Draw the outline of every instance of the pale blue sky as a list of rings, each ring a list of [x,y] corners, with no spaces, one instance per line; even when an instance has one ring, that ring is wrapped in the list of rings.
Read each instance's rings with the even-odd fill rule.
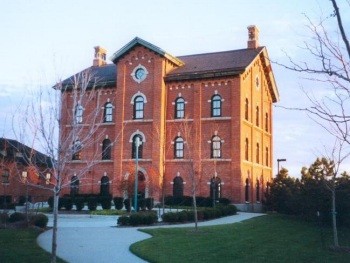
[[[308,33],[305,27],[306,21],[302,13],[314,18],[331,13],[331,3],[327,0],[297,0],[293,1],[273,0],[178,0],[127,1],[113,0],[77,0],[73,1],[63,0],[58,1],[40,0],[6,0],[1,3],[2,13],[0,17],[0,104],[2,110],[0,114],[0,136],[12,137],[11,126],[11,119],[21,101],[25,101],[29,89],[35,89],[41,86],[51,87],[57,79],[67,77],[74,73],[92,65],[94,46],[99,45],[107,48],[109,57],[120,48],[136,36],[140,37],[167,51],[174,56],[245,48],[247,40],[247,26],[254,24],[260,28],[260,44],[267,47],[271,59],[285,62],[286,58],[283,50],[296,59],[303,58],[298,47],[307,39]],[[283,163],[292,175],[298,176],[302,166],[311,164],[323,149],[326,134],[303,114],[299,112],[291,112],[276,108],[274,130],[275,135],[274,150],[274,159],[286,158],[287,162]],[[300,87],[311,85],[295,74],[273,65],[274,73],[281,97],[280,105],[293,106],[307,105]],[[344,17],[345,23],[349,23],[349,12]]]

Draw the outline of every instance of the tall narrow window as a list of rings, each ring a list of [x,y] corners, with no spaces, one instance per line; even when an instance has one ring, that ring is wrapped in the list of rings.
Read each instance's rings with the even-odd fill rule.
[[[185,100],[182,98],[177,98],[175,102],[175,119],[181,119],[185,118]]]
[[[259,163],[260,161],[260,157],[259,159],[260,155],[260,146],[258,142],[256,145],[256,163]]]
[[[112,103],[108,102],[107,102],[104,107],[104,122],[111,122],[113,121],[113,117],[112,113],[113,111],[113,107]]]
[[[2,175],[1,174],[2,178],[2,184],[5,185],[9,184],[10,171],[8,169],[4,169]]]
[[[265,152],[265,165],[268,166],[269,166],[269,151],[268,147],[266,147]]]
[[[260,202],[260,183],[258,179],[256,182],[256,201],[259,202]]]
[[[256,109],[256,126],[259,126],[260,125],[259,120],[259,106],[257,106]]]
[[[183,192],[184,184],[183,180],[181,176],[176,176],[173,181],[173,196],[176,197],[181,197],[183,196]]]
[[[184,141],[182,137],[178,137],[175,139],[174,146],[175,146],[174,150],[174,154],[175,158],[183,158],[184,156]]]
[[[221,199],[221,179],[219,177],[215,176],[213,176],[210,181],[210,197],[213,199],[217,201],[220,197]]]
[[[73,143],[72,154],[72,160],[81,160],[81,153],[82,145],[80,141],[81,140],[77,140]]]
[[[211,144],[211,158],[221,158],[221,140],[219,136],[216,135],[212,137]]]
[[[108,139],[104,139],[102,143],[102,160],[110,160],[111,158],[111,141]]]
[[[79,194],[79,183],[80,183],[78,178],[75,174],[74,176],[72,176],[70,184],[70,192],[71,196],[75,196],[75,195]]]
[[[110,194],[109,187],[110,189],[110,181],[108,176],[107,175],[103,175],[105,176],[102,176],[101,180],[100,189],[100,196],[109,196]]]
[[[250,197],[250,183],[248,177],[245,182],[245,201],[248,203],[250,200],[249,195]]]
[[[245,160],[247,160],[248,162],[249,158],[249,141],[247,137],[245,140]]]
[[[212,117],[216,117],[221,116],[222,112],[221,114],[222,106],[221,96],[219,95],[214,95],[211,100],[211,109]]]
[[[249,118],[249,102],[247,97],[245,100],[245,118],[248,122]]]
[[[269,116],[267,112],[265,115],[265,131],[268,132],[269,130]]]
[[[136,158],[137,144],[136,146],[137,140],[137,138],[139,138],[138,153],[138,158],[142,158],[143,156],[143,149],[142,136],[138,134],[137,134],[133,137],[132,142],[132,159],[134,159]]]
[[[75,112],[75,118],[77,124],[82,123],[83,119],[83,110],[84,110],[81,104],[77,104],[79,105],[76,105]]]
[[[143,119],[144,117],[144,98],[141,96],[136,96],[134,100],[134,119]]]

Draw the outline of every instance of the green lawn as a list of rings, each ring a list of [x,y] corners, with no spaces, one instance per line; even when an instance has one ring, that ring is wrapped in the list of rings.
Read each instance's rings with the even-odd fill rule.
[[[45,263],[50,262],[50,254],[40,248],[37,244],[36,239],[40,232],[34,229],[0,229],[0,262],[9,263],[32,263]],[[65,262],[58,259],[57,262]]]
[[[143,231],[154,236],[150,239],[139,242],[131,246],[132,252],[150,262],[189,262],[193,263],[198,262],[270,262],[333,262],[350,262],[350,253],[340,252],[333,252],[328,248],[332,243],[331,228],[321,227],[315,224],[298,221],[285,216],[273,215],[267,215],[235,224],[209,227],[201,227],[198,232],[194,232],[194,228],[186,228],[150,229]],[[341,229],[339,232],[340,244],[344,246],[350,246],[350,229]]]

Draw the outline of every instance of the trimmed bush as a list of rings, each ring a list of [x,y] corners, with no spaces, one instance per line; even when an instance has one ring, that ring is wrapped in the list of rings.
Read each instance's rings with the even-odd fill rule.
[[[75,197],[74,199],[74,203],[76,207],[77,212],[78,211],[80,211],[84,208],[85,204],[85,199],[82,197]]]
[[[150,210],[152,210],[154,207],[154,199],[152,198],[146,198],[145,200],[147,209]]]
[[[120,216],[118,219],[118,225],[121,226],[128,226],[130,224],[130,220],[129,216]]]
[[[54,200],[53,196],[52,196],[48,198],[48,204],[51,209],[53,209],[54,204]]]
[[[68,196],[64,196],[66,197],[61,197],[59,200],[59,209],[63,207],[66,209],[64,210],[70,211],[72,209],[73,205],[72,198]]]
[[[178,222],[179,218],[178,213],[176,212],[167,212],[169,213],[164,213],[162,216],[162,218],[163,222],[172,223],[174,223]]]
[[[40,214],[33,215],[31,218],[30,223],[35,226],[42,228],[46,228],[48,221],[48,217],[46,215],[39,213]]]
[[[101,196],[99,199],[100,203],[102,207],[102,209],[107,210],[111,209],[112,203],[111,205],[112,197],[110,196]]]
[[[98,200],[96,196],[92,196],[87,198],[88,208],[91,211],[95,211],[97,207],[98,203]]]
[[[157,214],[156,212],[139,212],[130,215],[130,225],[132,226],[147,225],[151,225],[157,222],[158,219]]]
[[[131,200],[132,199],[129,198],[125,199],[123,203],[124,203],[125,209],[128,211],[126,212],[131,212]]]
[[[151,212],[151,211],[146,212],[142,211],[143,212],[134,213],[129,216],[122,216],[118,218],[118,225],[123,226],[132,225],[130,226],[150,225],[151,225],[157,222],[158,220],[157,213],[154,211]]]
[[[138,209],[144,211],[146,210],[146,202],[145,198],[139,198],[138,201]]]
[[[123,202],[124,198],[122,197],[114,197],[113,200],[115,208],[115,209],[120,210],[122,209],[124,205]]]
[[[9,217],[8,213],[4,212],[1,212],[0,215],[0,223],[4,223],[8,222],[9,218]]]
[[[219,203],[220,204],[224,205],[228,205],[232,202],[227,198],[220,198],[218,199]]]
[[[12,223],[21,221],[25,221],[26,219],[26,215],[23,213],[16,212],[12,213],[9,217],[9,222]]]

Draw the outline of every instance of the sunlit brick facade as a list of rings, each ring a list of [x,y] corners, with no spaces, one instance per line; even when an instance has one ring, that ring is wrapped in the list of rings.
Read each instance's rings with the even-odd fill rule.
[[[198,197],[213,195],[228,198],[235,204],[251,203],[261,203],[267,182],[272,179],[273,127],[273,104],[279,100],[278,92],[266,48],[258,45],[258,29],[252,25],[248,30],[248,47],[244,49],[212,53],[176,57],[139,38],[135,38],[112,56],[112,64],[105,64],[105,50],[96,46],[94,64],[90,69],[105,80],[104,85],[91,90],[95,97],[95,102],[83,105],[81,126],[90,124],[84,122],[84,116],[98,107],[102,108],[102,120],[97,132],[103,132],[103,140],[94,143],[91,149],[82,149],[80,159],[69,162],[70,171],[74,174],[74,169],[80,169],[90,152],[99,151],[100,160],[79,183],[79,193],[98,193],[102,191],[101,182],[109,182],[109,191],[114,196],[122,196],[121,181],[134,172],[135,162],[135,141],[137,137],[142,141],[139,151],[138,165],[140,182],[139,191],[146,196],[152,196],[159,201],[163,182],[166,195],[191,195],[191,174],[195,176]],[[73,117],[69,92],[64,92],[63,121]],[[210,180],[217,179],[214,194],[210,189]],[[109,143],[108,157],[104,156],[105,143]],[[70,129],[63,122],[60,130]]]

